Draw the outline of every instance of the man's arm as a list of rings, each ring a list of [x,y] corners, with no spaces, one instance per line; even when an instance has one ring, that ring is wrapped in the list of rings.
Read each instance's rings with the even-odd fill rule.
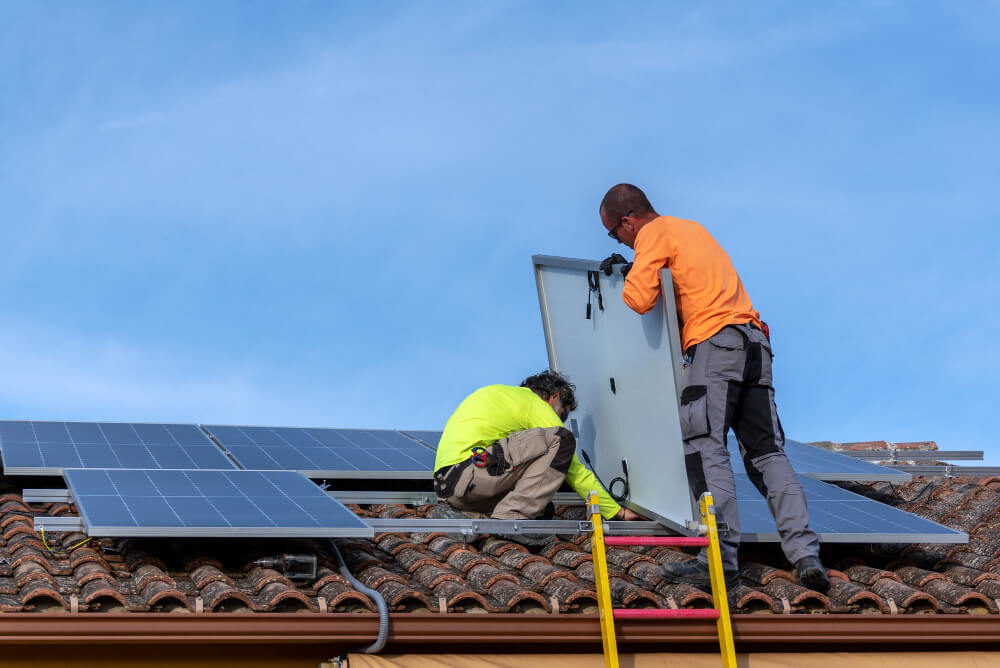
[[[611,498],[609,494],[597,480],[595,475],[581,463],[575,454],[566,476],[566,481],[578,495],[585,499],[592,490],[598,492],[601,515],[606,519],[613,519],[623,510],[621,506]]]
[[[630,308],[641,314],[647,313],[655,306],[660,290],[660,270],[670,266],[670,251],[665,226],[661,225],[648,224],[641,230],[636,240],[634,261],[626,277],[622,298]]]

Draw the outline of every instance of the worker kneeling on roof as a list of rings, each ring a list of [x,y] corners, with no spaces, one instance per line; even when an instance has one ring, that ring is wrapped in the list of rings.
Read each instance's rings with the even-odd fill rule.
[[[601,514],[608,519],[640,519],[637,514],[618,505],[577,458],[575,437],[563,424],[569,413],[576,408],[573,385],[557,373],[546,371],[525,379],[521,386],[491,385],[475,391],[462,402],[448,421],[438,445],[435,464],[434,488],[441,502],[435,515],[456,518],[472,517],[516,520],[553,518],[552,497],[565,480],[583,499],[592,490],[599,491]],[[544,542],[544,536],[507,535],[521,543]]]
[[[611,238],[635,250],[634,263],[625,263],[623,256],[614,253],[600,265],[609,276],[618,263],[625,278],[623,300],[639,314],[652,310],[660,293],[660,269],[670,268],[684,354],[684,364],[680,403],[680,419],[689,488],[697,499],[705,491],[711,492],[720,520],[728,523],[728,533],[719,541],[728,587],[739,583],[737,555],[740,533],[734,477],[727,448],[727,433],[731,426],[738,439],[740,451],[749,478],[766,499],[780,536],[782,547],[801,585],[826,592],[830,580],[819,560],[818,536],[810,527],[805,494],[783,450],[784,434],[775,407],[770,338],[726,252],[700,223],[657,214],[640,188],[630,184],[618,184],[607,191],[598,212]],[[664,578],[672,582],[705,585],[709,579],[704,549],[697,560],[671,563],[662,567]]]

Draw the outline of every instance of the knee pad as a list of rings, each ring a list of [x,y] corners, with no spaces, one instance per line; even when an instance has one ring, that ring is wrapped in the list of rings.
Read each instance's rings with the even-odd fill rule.
[[[556,453],[551,462],[550,467],[566,474],[571,464],[576,448],[576,441],[572,432],[565,428],[558,428],[556,435],[559,441]]]

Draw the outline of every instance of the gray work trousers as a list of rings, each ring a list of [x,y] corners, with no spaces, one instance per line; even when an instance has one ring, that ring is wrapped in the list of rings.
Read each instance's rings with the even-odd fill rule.
[[[783,450],[784,438],[774,399],[771,346],[763,332],[747,324],[726,326],[706,341],[686,350],[682,384],[680,418],[689,486],[696,499],[705,491],[712,492],[718,520],[728,523],[728,534],[719,538],[725,570],[738,570],[737,556],[740,534],[734,477],[725,438],[730,428],[735,432],[748,476],[766,500],[777,527],[785,555],[792,564],[806,556],[818,556],[819,550],[818,537],[810,527],[805,495]],[[698,558],[706,562],[704,549]]]
[[[565,479],[576,449],[576,442],[573,433],[563,427],[537,428],[514,432],[496,442],[486,449],[492,457],[490,466],[478,467],[468,460],[435,472],[435,490],[440,498],[462,511],[477,513],[497,519],[535,519],[540,517]]]

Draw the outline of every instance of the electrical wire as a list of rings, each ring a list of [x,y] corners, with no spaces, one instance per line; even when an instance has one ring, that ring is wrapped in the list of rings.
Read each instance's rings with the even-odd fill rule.
[[[630,493],[629,477],[626,459],[621,461],[624,477],[616,477],[612,479],[610,485],[605,485],[597,473],[588,455],[585,450],[581,449],[580,452],[589,467],[593,473],[598,482],[616,502],[620,504],[628,500]],[[623,489],[621,494],[616,494],[613,490],[617,483],[623,485]]]

